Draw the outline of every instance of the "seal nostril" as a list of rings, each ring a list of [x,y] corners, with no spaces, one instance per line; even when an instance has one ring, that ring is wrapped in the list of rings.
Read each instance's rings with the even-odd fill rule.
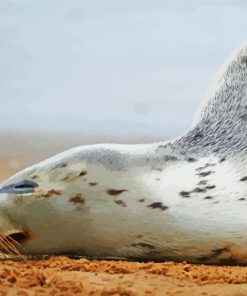
[[[29,238],[28,234],[22,231],[18,231],[20,232],[15,232],[10,234],[6,236],[6,240],[9,240],[14,241],[20,243],[24,242],[23,241],[28,239]]]

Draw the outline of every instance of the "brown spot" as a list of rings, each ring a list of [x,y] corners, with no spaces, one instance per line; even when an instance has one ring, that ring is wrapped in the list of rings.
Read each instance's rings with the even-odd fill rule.
[[[136,243],[131,245],[134,247],[140,247],[145,248],[152,249],[152,250],[156,248],[152,245],[145,243]]]
[[[191,197],[190,196],[190,192],[186,191],[182,191],[179,193],[182,197],[187,198]]]
[[[129,191],[124,189],[120,190],[114,189],[110,189],[106,191],[109,195],[116,196],[124,192]]]
[[[75,196],[71,197],[69,201],[78,204],[76,203],[83,204],[85,203],[85,199],[83,198],[82,198],[81,194],[76,194]]]
[[[137,201],[141,203],[145,201],[145,199],[143,198],[142,198]]]
[[[85,171],[81,171],[79,175],[80,176],[85,176],[88,172],[84,170]]]
[[[95,182],[89,182],[88,184],[93,187],[94,186],[95,186],[99,183]]]
[[[169,207],[168,206],[164,206],[161,202],[155,202],[147,206],[148,207],[155,209],[159,209],[163,211],[167,210]]]
[[[47,192],[42,194],[41,193],[41,197],[43,197],[47,198],[52,196],[53,195],[62,195],[62,192],[58,190],[52,189]]]
[[[247,181],[247,176],[246,176],[242,178],[241,177],[240,181]]]
[[[205,171],[207,172],[203,172],[196,174],[201,177],[205,177],[215,172],[213,171]]]
[[[31,176],[31,179],[37,179],[38,177],[38,175],[33,175],[35,176]]]
[[[140,234],[135,237],[137,238],[142,238],[143,236],[144,235]]]
[[[114,200],[114,201],[117,205],[121,205],[122,207],[126,207],[127,206],[125,202],[122,200]]]

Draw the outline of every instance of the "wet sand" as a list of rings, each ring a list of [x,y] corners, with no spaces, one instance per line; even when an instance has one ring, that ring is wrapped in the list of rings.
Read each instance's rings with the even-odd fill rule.
[[[21,296],[28,295],[64,295],[121,296],[150,295],[164,296],[179,295],[243,296],[247,295],[247,267],[229,266],[211,266],[169,262],[159,263],[148,263],[117,261],[102,261],[82,259],[77,260],[64,257],[52,257],[48,259],[16,262],[10,260],[6,261],[0,261],[0,295],[17,295]],[[0,180],[3,180],[26,166],[25,155],[8,155],[7,151],[0,153]]]

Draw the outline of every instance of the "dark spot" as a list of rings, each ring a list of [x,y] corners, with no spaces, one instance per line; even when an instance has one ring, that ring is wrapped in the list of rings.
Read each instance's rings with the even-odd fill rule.
[[[167,155],[163,157],[164,161],[176,161],[177,159],[177,157],[171,155]]]
[[[163,211],[167,210],[169,207],[168,206],[164,206],[161,202],[155,202],[147,206],[148,207],[155,209],[159,209]]]
[[[64,163],[58,166],[61,168],[63,168],[68,166],[68,164]]]
[[[110,189],[106,191],[109,195],[115,196],[127,191],[129,191],[124,189],[120,190],[114,189]]]
[[[216,145],[215,144],[215,142],[205,142],[207,143],[203,144],[203,147],[212,146]]]
[[[209,199],[213,199],[213,197],[211,196],[208,196],[204,197],[204,199],[209,200]]]
[[[159,181],[160,181],[160,178],[157,178],[154,180]]]
[[[145,199],[143,198],[141,199],[140,199],[137,201],[141,203],[145,201]]]
[[[215,172],[213,171],[205,171],[207,172],[203,172],[196,174],[200,177],[205,177]]]
[[[43,194],[41,194],[41,197],[45,197],[46,198],[50,197],[54,195],[62,195],[62,192],[58,190],[52,189],[47,192]]]
[[[89,182],[88,184],[91,186],[95,186],[99,183],[95,182]]]
[[[195,141],[199,139],[203,138],[203,133],[199,132],[195,133],[197,134],[194,134],[192,139]]]
[[[206,180],[202,180],[197,184],[200,185],[206,185],[208,181]]]
[[[205,167],[200,167],[196,168],[196,171],[199,171],[203,169]]]
[[[226,252],[230,252],[230,249],[228,248],[219,248],[217,249],[213,249],[212,252],[216,257],[221,255],[222,253]]]
[[[126,207],[127,206],[125,202],[122,200],[114,200],[114,202],[118,205],[123,206],[121,207]]]
[[[85,171],[81,171],[79,175],[80,176],[85,176],[87,173],[87,171],[83,170]]]
[[[31,176],[31,179],[37,179],[38,177],[38,175],[33,175],[35,176]]]
[[[201,262],[205,262],[210,260],[213,258],[209,256],[203,256],[196,259]]]
[[[152,250],[156,248],[152,245],[145,243],[136,243],[131,245],[134,247],[140,247],[145,248],[152,249]]]
[[[206,163],[205,165],[200,167],[196,168],[196,171],[199,171],[207,168],[211,166],[215,166],[217,164]]]
[[[135,237],[137,238],[142,238],[143,236],[144,235],[140,234]]]
[[[179,193],[182,197],[187,198],[191,197],[190,196],[190,192],[186,191],[182,191]]]
[[[240,181],[247,181],[247,176],[246,176],[242,178],[241,177]]]
[[[209,189],[213,189],[217,187],[214,185],[209,185],[204,188]]]
[[[202,192],[206,192],[206,189],[198,187],[196,188],[191,192],[201,193]]]
[[[237,200],[242,201],[246,200],[246,198],[245,198],[241,198]]]
[[[224,157],[219,160],[220,163],[225,161],[227,159]]]
[[[194,158],[188,158],[187,161],[190,162],[195,162],[198,161]]]
[[[85,203],[85,199],[83,198],[82,198],[81,194],[76,194],[75,196],[71,197],[69,201],[78,204],[76,203],[80,204],[84,204]]]

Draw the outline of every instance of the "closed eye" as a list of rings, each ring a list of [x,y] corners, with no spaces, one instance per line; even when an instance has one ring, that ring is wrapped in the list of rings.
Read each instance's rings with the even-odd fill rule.
[[[4,187],[0,189],[0,193],[5,193],[22,194],[31,193],[35,190],[33,189],[39,186],[36,182],[29,180],[20,180],[22,181],[5,186]]]
[[[32,181],[28,180],[24,180],[14,185],[14,188],[18,189],[33,188],[37,187],[38,185],[38,184]]]

